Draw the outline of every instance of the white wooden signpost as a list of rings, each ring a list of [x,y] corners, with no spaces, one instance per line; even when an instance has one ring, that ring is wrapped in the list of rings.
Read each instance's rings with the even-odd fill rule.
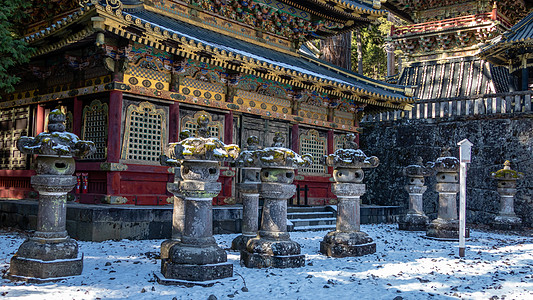
[[[464,258],[465,254],[465,245],[466,223],[466,184],[467,168],[467,164],[471,162],[471,148],[473,144],[467,139],[464,139],[457,144],[460,146],[460,198],[459,221],[459,256]]]

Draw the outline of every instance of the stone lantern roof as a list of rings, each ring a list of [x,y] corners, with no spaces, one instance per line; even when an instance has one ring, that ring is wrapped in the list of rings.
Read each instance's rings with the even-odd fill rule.
[[[35,154],[45,156],[82,157],[93,154],[96,151],[95,144],[91,141],[80,140],[77,135],[65,131],[65,123],[66,117],[60,110],[56,109],[56,110],[51,111],[48,117],[48,132],[39,133],[36,137],[30,137],[22,136],[17,142],[17,146],[18,150],[25,154]]]
[[[274,142],[272,146],[261,150],[257,150],[257,156],[259,160],[261,167],[282,167],[295,168],[309,166],[313,161],[312,156],[308,154],[300,155],[292,150],[284,147],[284,139],[281,133],[276,133],[274,138]]]
[[[379,164],[379,159],[375,156],[367,156],[362,150],[358,149],[358,145],[355,141],[355,134],[348,134],[346,137],[347,141],[344,145],[344,149],[338,149],[332,154],[325,156],[325,161],[328,166],[347,168],[376,168]]]
[[[425,177],[430,176],[433,174],[433,170],[430,165],[426,166],[425,166],[421,157],[418,157],[417,162],[414,164],[406,166],[403,170],[403,174],[404,176],[413,177]]]
[[[450,149],[451,148],[443,148],[442,152],[441,153],[441,157],[437,158],[433,167],[436,172],[458,172],[460,167],[460,160],[455,157],[451,156]]]
[[[209,136],[209,131],[208,127],[209,121],[206,116],[200,116],[197,121],[198,123],[198,128],[196,132],[196,137],[189,137],[175,144],[174,156],[176,160],[198,160],[217,161],[221,162],[226,161],[234,161],[239,155],[240,149],[236,144],[225,145],[220,139]]]
[[[490,174],[493,179],[502,180],[517,180],[522,178],[523,177],[523,173],[512,170],[511,170],[510,166],[511,164],[509,160],[504,161],[504,168]]]

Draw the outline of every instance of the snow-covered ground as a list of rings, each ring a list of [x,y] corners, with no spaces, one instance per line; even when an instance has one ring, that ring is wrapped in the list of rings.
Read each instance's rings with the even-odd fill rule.
[[[160,263],[157,257],[161,240],[89,242],[79,242],[80,250],[85,254],[83,275],[58,282],[42,284],[13,283],[5,279],[0,279],[0,295],[5,298],[30,299],[202,299],[230,299],[391,299],[451,299],[455,298],[478,299],[533,299],[533,238],[483,232],[472,230],[465,259],[458,258],[457,243],[435,241],[422,238],[421,232],[401,232],[393,225],[363,225],[362,230],[370,234],[377,243],[377,250],[375,254],[354,258],[329,258],[319,254],[319,242],[327,232],[291,232],[292,239],[302,244],[302,251],[306,256],[306,267],[294,269],[249,269],[240,265],[238,252],[228,251],[228,259],[234,266],[234,277],[223,280],[211,287],[197,287],[163,286],[154,281],[153,272],[160,270]],[[0,269],[4,274],[9,266],[9,261],[25,237],[14,233],[0,232]],[[228,249],[235,235],[216,235],[217,240],[223,248]]]

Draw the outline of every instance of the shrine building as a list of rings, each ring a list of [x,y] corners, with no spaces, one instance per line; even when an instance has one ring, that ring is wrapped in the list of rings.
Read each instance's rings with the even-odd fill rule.
[[[387,9],[413,24],[393,27],[390,36],[389,59],[394,48],[402,50],[400,71],[392,82],[415,86],[414,96],[421,100],[466,98],[486,94],[498,94],[528,89],[519,81],[512,67],[510,71],[502,63],[486,56],[477,56],[481,48],[508,30],[527,14],[527,8],[532,6],[523,0],[446,0],[430,1],[408,0],[389,0],[385,5]]]
[[[370,79],[320,60],[311,42],[356,29],[387,13],[379,0],[182,0],[63,0],[59,1],[35,1],[28,22],[25,39],[35,50],[31,62],[14,70],[21,80],[13,93],[2,95],[0,102],[0,197],[21,199],[35,196],[30,184],[32,157],[20,153],[16,148],[16,140],[21,136],[35,136],[46,128],[47,113],[59,107],[67,116],[67,130],[96,143],[97,153],[76,162],[76,173],[80,179],[80,187],[72,191],[81,203],[165,205],[172,197],[165,185],[174,178],[170,169],[159,164],[160,155],[165,153],[168,143],[178,141],[179,132],[186,129],[195,132],[197,118],[204,114],[210,121],[211,135],[220,138],[225,144],[235,143],[243,147],[249,135],[257,135],[262,146],[271,146],[275,132],[284,133],[286,146],[300,153],[309,153],[316,159],[313,165],[298,171],[295,183],[300,186],[301,196],[311,205],[323,205],[335,198],[330,189],[332,169],[320,163],[320,158],[342,146],[346,133],[358,133],[358,123],[362,116],[389,110],[408,110],[414,101],[411,88]],[[221,171],[222,192],[213,201],[215,205],[234,204],[237,198],[234,187],[238,177],[238,170],[226,164]],[[446,40],[435,37],[434,46],[446,45]],[[474,38],[475,31],[462,39]],[[496,29],[508,23],[502,21]],[[486,16],[493,23],[493,15]]]

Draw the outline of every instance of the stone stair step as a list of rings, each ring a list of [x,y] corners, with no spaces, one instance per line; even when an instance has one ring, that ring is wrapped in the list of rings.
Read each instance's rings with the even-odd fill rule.
[[[287,211],[288,213],[301,212],[329,212],[326,207],[320,206],[316,206],[318,207],[288,207]]]
[[[337,226],[333,225],[308,225],[306,226],[295,226],[293,230],[294,231],[328,231],[335,230]]]
[[[311,226],[325,225],[326,226],[331,225],[335,225],[336,223],[336,218],[321,218],[317,219],[292,219],[290,220],[294,226],[294,227]]]
[[[334,217],[334,214],[331,212],[290,212],[292,213],[287,213],[287,218],[290,219],[304,219],[323,218]]]

